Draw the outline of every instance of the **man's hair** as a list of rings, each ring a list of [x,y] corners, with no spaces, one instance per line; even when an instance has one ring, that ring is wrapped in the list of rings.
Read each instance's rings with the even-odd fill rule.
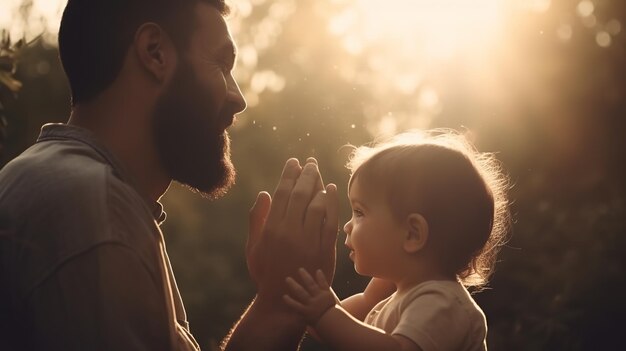
[[[410,213],[419,213],[427,220],[429,231],[428,245],[433,245],[446,272],[457,276],[465,286],[481,287],[486,283],[493,270],[497,253],[504,242],[510,225],[510,218],[507,199],[508,179],[503,173],[500,165],[492,154],[478,152],[463,135],[453,131],[440,129],[423,132],[410,132],[398,135],[389,140],[372,145],[359,147],[354,150],[347,165],[351,172],[349,188],[357,177],[362,185],[370,189],[380,189],[387,200],[395,218],[402,222]]]
[[[122,67],[125,56],[133,40],[137,29],[144,23],[151,22],[159,24],[170,36],[178,50],[184,49],[188,46],[189,38],[195,27],[194,7],[199,2],[204,2],[213,6],[224,16],[228,14],[229,8],[223,0],[68,0],[62,18],[59,33],[59,48],[61,61],[70,85],[73,105],[91,100],[108,87],[117,77]]]

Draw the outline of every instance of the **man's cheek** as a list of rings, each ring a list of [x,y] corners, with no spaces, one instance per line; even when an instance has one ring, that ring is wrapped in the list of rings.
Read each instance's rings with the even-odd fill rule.
[[[216,72],[210,77],[202,83],[202,87],[205,94],[204,98],[209,100],[212,106],[217,107],[221,107],[226,97],[227,93],[227,82],[223,72],[220,70]]]

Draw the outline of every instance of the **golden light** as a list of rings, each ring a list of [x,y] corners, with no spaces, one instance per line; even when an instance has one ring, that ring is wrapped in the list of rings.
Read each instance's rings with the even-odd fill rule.
[[[20,10],[23,0],[2,0],[2,11],[0,11],[0,28],[8,31],[14,39],[25,37],[28,41],[43,33],[47,42],[52,43],[56,41],[55,37],[60,23],[61,14],[67,0],[33,0],[26,18],[24,18]]]
[[[429,128],[447,103],[443,95],[451,72],[462,72],[465,80],[474,87],[474,91],[493,91],[492,82],[496,81],[494,69],[498,51],[502,51],[505,21],[512,0],[389,0],[385,2],[370,0],[331,0],[336,6],[328,23],[328,30],[337,38],[340,46],[355,59],[342,65],[342,74],[351,82],[367,82],[367,86],[378,99],[363,111],[370,123],[366,126],[373,135],[393,134],[402,129],[411,128]],[[535,10],[549,6],[550,0],[531,0]],[[368,68],[353,72],[350,67],[362,67],[363,61]]]
[[[366,47],[374,43],[388,45],[407,52],[412,52],[428,59],[444,59],[469,50],[478,50],[490,46],[498,34],[503,17],[502,0],[391,0],[384,2],[373,0],[335,0],[335,2],[345,5],[344,10],[335,16],[330,23],[330,31],[343,39],[344,47],[350,52],[358,54]]]

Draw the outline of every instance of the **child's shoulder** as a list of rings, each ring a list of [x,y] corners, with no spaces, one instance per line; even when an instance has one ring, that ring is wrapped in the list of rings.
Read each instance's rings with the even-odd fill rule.
[[[407,308],[411,305],[417,305],[421,308],[431,308],[455,314],[465,314],[472,319],[485,320],[484,313],[464,286],[459,281],[435,280],[431,280],[419,284],[406,292],[403,296],[399,296],[403,302],[402,304]]]
[[[401,300],[400,317],[394,333],[406,336],[424,349],[482,349],[487,333],[485,316],[480,308],[474,301],[469,293],[461,283],[454,281],[427,281],[416,286],[405,293],[398,296]]]

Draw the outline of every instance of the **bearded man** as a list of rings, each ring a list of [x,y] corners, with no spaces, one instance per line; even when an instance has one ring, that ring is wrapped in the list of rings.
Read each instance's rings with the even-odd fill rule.
[[[232,186],[236,172],[230,160],[228,128],[247,105],[232,74],[237,51],[225,20],[229,8],[222,0],[69,0],[63,14],[59,35],[59,53],[72,92],[72,111],[67,124],[45,124],[36,143],[0,170],[0,347],[4,350],[199,350],[191,333],[159,226],[165,216],[159,201],[173,179],[215,200]],[[324,187],[314,158],[302,166],[293,158],[287,162],[273,198],[266,192],[260,193],[251,212],[247,258],[251,277],[257,285],[258,295],[221,346],[230,350],[296,350],[306,324],[283,305],[284,279],[301,267],[324,267],[327,275],[332,278],[337,227],[336,187],[332,183]]]

